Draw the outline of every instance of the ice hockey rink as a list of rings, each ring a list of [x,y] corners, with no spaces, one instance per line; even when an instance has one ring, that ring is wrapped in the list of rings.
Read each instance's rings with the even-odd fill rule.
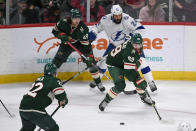
[[[64,108],[59,109],[53,117],[56,121],[60,127],[60,131],[177,131],[178,124],[182,122],[189,122],[194,130],[196,127],[196,81],[156,81],[158,88],[158,93],[153,93],[149,91],[152,99],[156,101],[156,106],[160,115],[163,118],[160,122],[155,111],[151,106],[144,105],[139,98],[138,95],[127,95],[121,94],[114,100],[110,103],[104,112],[100,112],[98,109],[99,104],[105,96],[105,93],[98,92],[98,89],[90,89],[87,82],[77,82],[71,81],[64,85],[64,89],[66,90],[69,100],[68,105]],[[16,84],[4,84],[0,85],[0,98],[14,117],[15,118],[9,117],[9,115],[0,103],[0,131],[18,131],[21,127],[21,123],[18,110],[20,101],[22,97],[31,87],[31,83],[18,83]],[[57,101],[54,101],[52,105],[47,108],[48,113],[50,114],[54,111],[57,106]],[[111,83],[104,81],[104,84],[108,90],[113,86]],[[127,90],[131,90],[134,89],[131,84],[127,81]],[[124,122],[124,125],[119,124]]]

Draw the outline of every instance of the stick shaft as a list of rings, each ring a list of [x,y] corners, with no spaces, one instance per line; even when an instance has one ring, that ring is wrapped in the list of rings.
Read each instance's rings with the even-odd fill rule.
[[[78,54],[86,60],[87,60],[87,57],[85,56],[76,48],[69,42],[66,42],[69,46],[73,48]],[[104,72],[103,74],[107,79],[112,81]],[[92,63],[93,66],[97,66],[95,65]],[[100,71],[98,67],[97,69]]]
[[[10,116],[13,117],[9,111],[1,100],[0,101],[1,103]]]
[[[65,81],[62,82],[63,86],[65,84],[79,75],[88,69],[88,67],[85,68],[85,69],[79,72]]]
[[[78,54],[86,60],[87,60],[86,56],[85,56],[76,48],[69,42],[66,43],[73,48]],[[127,95],[130,95],[138,93],[134,90],[133,91],[125,92],[123,92]],[[103,74],[104,76],[113,83],[113,82],[104,72]],[[102,70],[99,70],[98,66],[97,68],[100,72]],[[97,65],[95,65],[92,63],[95,67]],[[67,82],[69,80],[68,78]],[[76,75],[77,75],[77,74],[76,73]],[[70,79],[71,79],[71,78],[70,77]]]
[[[155,105],[156,104],[152,104],[152,106],[154,109],[160,121],[162,119]],[[148,96],[151,100],[152,101],[151,97],[147,90],[146,91],[146,92]]]

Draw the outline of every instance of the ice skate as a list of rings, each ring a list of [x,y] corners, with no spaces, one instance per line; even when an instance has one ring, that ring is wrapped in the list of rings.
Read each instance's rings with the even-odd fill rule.
[[[156,104],[154,103],[156,102],[150,99],[150,98],[145,95],[146,96],[142,96],[141,98],[142,102],[148,105]]]
[[[154,81],[150,81],[152,82],[148,82],[148,84],[152,92],[156,91],[157,90],[157,86],[156,86]]]
[[[100,84],[97,84],[98,89],[102,92],[106,91],[105,90],[105,88],[102,83],[98,83]]]
[[[96,87],[96,83],[93,81],[88,85],[92,88],[95,88]]]
[[[104,100],[99,104],[99,107],[100,111],[104,111],[108,103]]]

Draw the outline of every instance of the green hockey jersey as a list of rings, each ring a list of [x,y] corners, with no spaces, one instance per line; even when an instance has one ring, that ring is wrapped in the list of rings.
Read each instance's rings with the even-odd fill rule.
[[[58,36],[65,33],[65,35],[69,36],[69,41],[73,44],[77,42],[79,42],[84,45],[89,45],[88,35],[89,31],[89,29],[81,20],[78,26],[74,29],[72,29],[71,24],[71,20],[63,19],[58,22],[57,23],[53,29],[52,32],[54,35],[54,36],[58,38]]]
[[[141,63],[140,56],[137,52],[133,47],[130,40],[120,45],[115,48],[109,53],[107,57],[106,62],[109,66],[115,66],[120,68],[129,70],[130,69],[137,69],[140,65]]]
[[[31,112],[32,111],[36,112],[45,113],[45,108],[51,104],[54,98],[61,101],[63,100],[67,100],[67,97],[65,92],[63,88],[62,87],[61,81],[57,78],[52,76],[48,76],[46,75],[41,77],[40,77],[33,83],[32,87],[26,95],[24,95],[20,105],[20,111],[27,111]]]

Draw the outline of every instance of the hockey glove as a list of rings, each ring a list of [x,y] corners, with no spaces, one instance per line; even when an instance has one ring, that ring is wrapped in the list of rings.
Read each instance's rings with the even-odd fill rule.
[[[142,60],[140,58],[137,62],[136,60],[136,70],[138,70],[138,67],[139,69],[142,62]]]
[[[62,43],[66,43],[67,40],[68,42],[68,36],[64,34],[57,37],[61,40]]]
[[[88,35],[88,39],[91,41],[94,41],[95,40],[97,36],[96,35],[93,31],[90,31]]]
[[[83,57],[83,62],[86,63],[89,68],[90,65],[91,67],[94,62],[94,58],[93,54],[89,54],[91,55],[88,55],[87,59],[84,59]]]
[[[58,101],[59,106],[63,108],[64,108],[67,103],[68,103],[68,99],[62,101]]]

